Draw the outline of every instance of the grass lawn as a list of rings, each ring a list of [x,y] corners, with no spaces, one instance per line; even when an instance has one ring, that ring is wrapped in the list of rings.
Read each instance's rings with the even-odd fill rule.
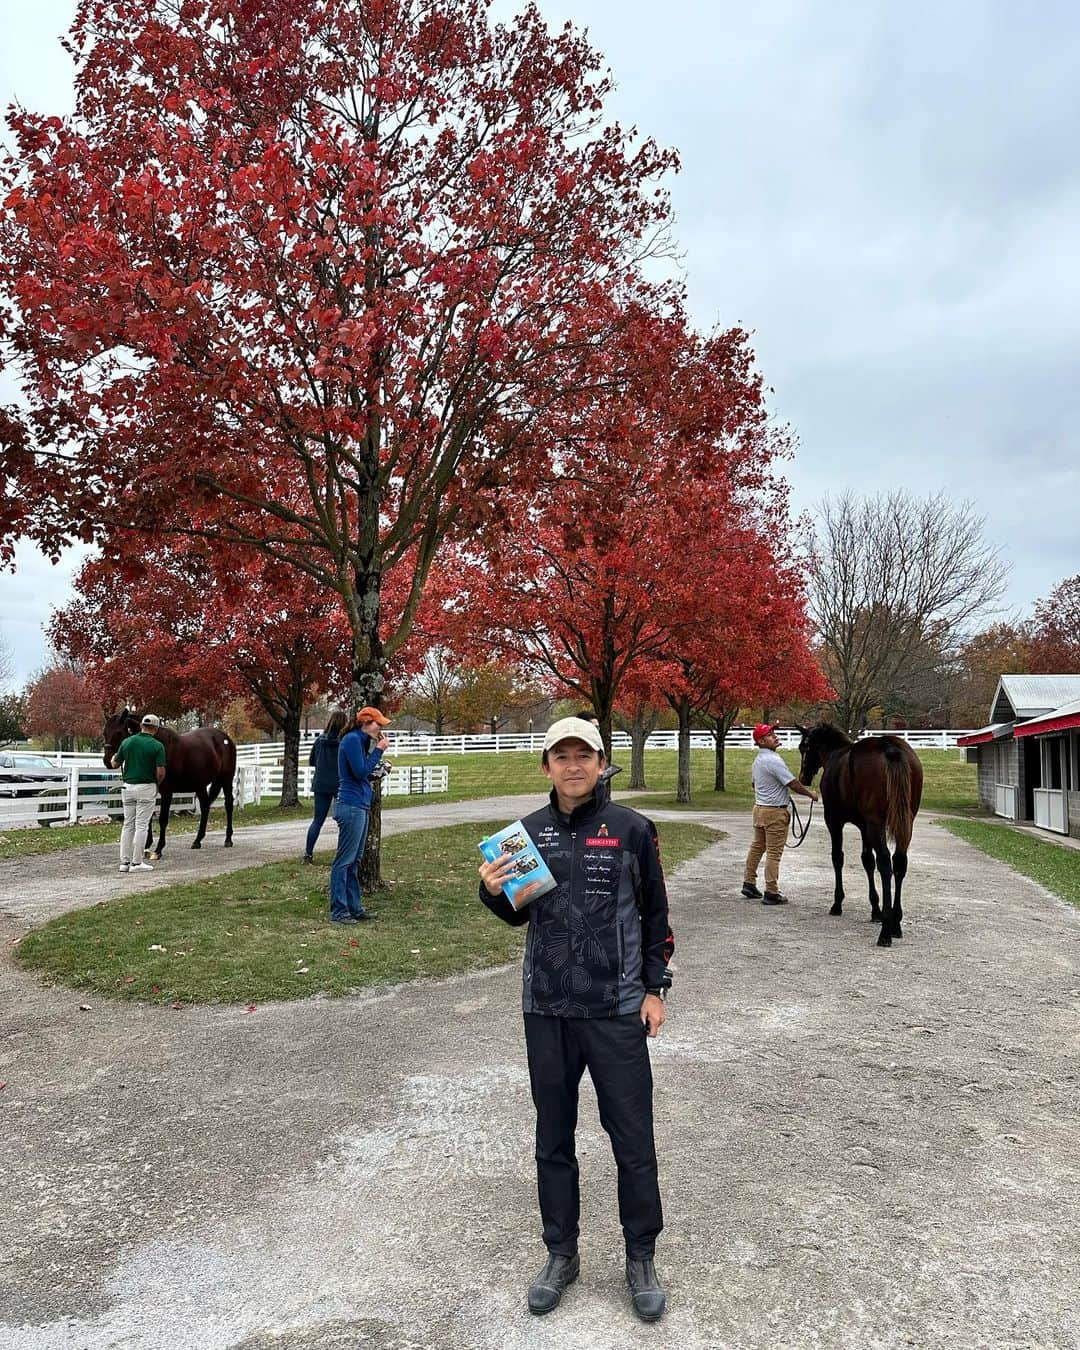
[[[749,770],[756,752],[749,750],[733,750],[726,753],[726,792],[718,793],[711,791],[714,775],[714,758],[712,752],[702,750],[691,753],[691,778],[692,800],[688,806],[675,801],[676,752],[658,752],[646,757],[648,788],[657,790],[633,800],[634,807],[646,811],[651,807],[694,810],[750,810],[754,802]],[[918,753],[924,769],[923,809],[953,812],[974,812],[978,809],[976,767],[963,762],[956,750],[923,750]],[[782,751],[783,757],[794,773],[798,773],[799,759],[796,751]]]
[[[477,900],[478,840],[505,820],[419,831],[383,839],[383,873],[391,884],[371,901],[379,919],[363,926],[329,924],[326,892],[328,853],[319,855],[316,867],[281,862],[224,874],[210,880],[125,896],[58,917],[27,935],[14,950],[18,962],[48,979],[93,995],[167,1005],[211,1002],[248,1004],[320,994],[341,995],[366,987],[484,968],[511,960],[522,950],[525,928],[513,929],[493,917]],[[664,863],[669,873],[723,835],[689,821],[663,826]]]
[[[941,820],[942,827],[990,855],[1009,864],[1014,870],[1033,879],[1074,905],[1080,907],[1080,851],[1034,837],[1005,825],[972,820]]]
[[[479,754],[396,757],[395,764],[448,764],[449,792],[441,794],[391,796],[383,799],[384,811],[420,805],[526,793],[547,793],[547,782],[540,771],[539,756],[525,751],[502,754]],[[713,793],[714,762],[711,750],[694,750],[691,755],[692,802],[687,807],[675,801],[677,758],[676,751],[651,751],[646,755],[647,795],[633,798],[632,804],[646,811],[651,807],[698,810],[745,811],[751,808],[750,766],[755,752],[747,750],[727,751],[727,792]],[[923,807],[948,812],[973,812],[978,809],[975,766],[963,763],[957,751],[921,751],[925,774]],[[119,839],[120,823],[0,831],[0,859],[41,853],[93,843],[115,842]],[[233,823],[238,827],[308,817],[312,809],[309,803],[285,811],[266,803],[237,810]],[[624,796],[629,778],[629,750],[618,752],[616,762],[623,762],[624,772],[613,781],[616,800]],[[193,833],[198,817],[172,817],[169,833]],[[210,830],[224,830],[221,811],[211,812]],[[784,757],[796,773],[798,756],[788,750]]]

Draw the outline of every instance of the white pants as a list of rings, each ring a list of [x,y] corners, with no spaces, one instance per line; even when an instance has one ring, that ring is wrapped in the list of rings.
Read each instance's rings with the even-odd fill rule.
[[[147,828],[155,806],[157,797],[157,785],[152,783],[129,784],[125,783],[122,788],[121,795],[124,811],[124,822],[120,842],[120,861],[123,866],[142,861]]]

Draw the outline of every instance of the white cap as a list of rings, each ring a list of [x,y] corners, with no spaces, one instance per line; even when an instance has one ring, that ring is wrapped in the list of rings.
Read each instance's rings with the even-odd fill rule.
[[[558,720],[551,725],[546,732],[543,744],[543,750],[548,751],[561,741],[569,739],[579,739],[591,748],[598,751],[603,751],[603,742],[599,729],[590,722],[578,717],[567,717]]]
[[[141,725],[145,726],[158,727],[161,725],[160,718],[153,714],[147,713],[141,718]]]

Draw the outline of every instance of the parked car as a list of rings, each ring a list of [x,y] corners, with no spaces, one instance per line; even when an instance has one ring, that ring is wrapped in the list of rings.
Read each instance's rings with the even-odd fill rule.
[[[3,751],[0,755],[0,796],[19,797],[41,796],[68,784],[69,770],[56,767],[46,756],[31,753]]]

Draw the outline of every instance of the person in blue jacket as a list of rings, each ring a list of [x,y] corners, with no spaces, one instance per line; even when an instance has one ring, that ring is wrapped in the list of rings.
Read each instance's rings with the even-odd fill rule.
[[[338,756],[341,734],[347,723],[347,715],[341,710],[334,712],[329,719],[324,730],[313,743],[309,756],[309,764],[315,771],[313,778],[314,815],[307,834],[304,858],[304,863],[313,864],[313,853],[324,823],[338,790]]]
[[[381,711],[366,705],[357,712],[355,726],[342,737],[338,753],[338,790],[334,816],[338,826],[338,845],[330,876],[330,920],[335,923],[363,922],[377,917],[363,906],[359,883],[358,863],[362,855],[367,836],[372,795],[371,778],[382,762],[389,743],[383,731],[391,722]]]

